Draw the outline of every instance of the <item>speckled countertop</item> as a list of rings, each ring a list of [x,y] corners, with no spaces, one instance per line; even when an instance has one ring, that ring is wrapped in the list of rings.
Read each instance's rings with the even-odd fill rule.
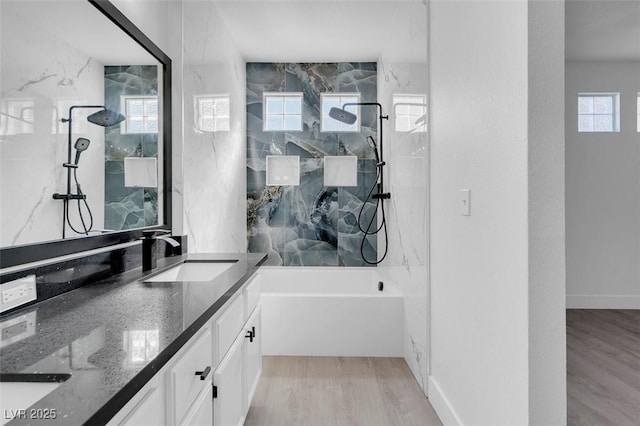
[[[267,256],[260,254],[235,254],[191,254],[159,260],[157,271],[185,260],[238,260],[233,265],[211,282],[145,283],[140,268],[72,291],[28,307],[0,318],[4,330],[13,324],[20,324],[21,330],[14,339],[3,339],[0,355],[0,373],[23,373],[71,374],[70,378],[30,408],[55,409],[56,419],[14,419],[8,425],[65,425],[106,423],[215,313],[244,284]]]

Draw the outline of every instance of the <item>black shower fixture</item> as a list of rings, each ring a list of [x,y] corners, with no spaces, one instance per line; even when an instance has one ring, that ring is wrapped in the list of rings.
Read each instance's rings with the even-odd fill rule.
[[[334,107],[330,109],[329,114],[330,117],[346,124],[351,124],[355,123],[357,119],[357,115],[345,110],[350,106],[377,106],[379,125],[379,145],[372,136],[367,136],[367,142],[374,152],[377,164],[376,163],[377,174],[376,181],[369,192],[360,209],[357,222],[360,231],[364,233],[360,247],[361,257],[367,264],[376,265],[382,262],[386,257],[388,250],[388,236],[385,211],[383,200],[390,199],[391,195],[389,192],[384,192],[384,175],[383,168],[386,164],[383,159],[383,120],[388,120],[388,115],[383,115],[382,105],[380,103],[360,102],[356,103],[344,103],[341,109]],[[376,235],[382,230],[384,231],[385,241],[385,248],[382,257],[373,261],[366,258],[364,254],[364,247],[367,236],[372,235]],[[376,210],[381,209],[382,218],[380,226],[371,228],[375,217],[374,214],[365,228],[361,224],[361,219],[366,203],[369,199],[375,200],[376,206]]]
[[[78,138],[75,143],[74,146],[75,151],[76,149],[76,154],[74,164],[77,168],[78,165],[81,153],[87,149],[90,143],[90,140],[86,138]]]
[[[93,217],[89,206],[86,200],[86,195],[82,193],[81,187],[77,178],[77,170],[81,153],[87,149],[91,141],[86,138],[78,138],[73,146],[76,152],[75,160],[72,164],[72,115],[74,109],[100,109],[99,111],[88,116],[87,120],[92,123],[104,127],[109,127],[120,123],[125,120],[125,116],[102,105],[74,105],[69,108],[69,113],[68,118],[62,118],[60,122],[67,123],[68,127],[68,137],[67,162],[62,164],[67,170],[67,189],[65,194],[53,193],[53,199],[59,200],[63,200],[62,235],[63,240],[66,235],[66,224],[76,233],[88,235],[93,226]],[[76,200],[78,203],[78,212],[82,226],[82,230],[78,230],[73,227],[69,218],[69,201]],[[81,201],[83,202],[88,213],[90,221],[87,227],[81,207]],[[71,182],[72,174],[76,185],[76,193],[71,193]]]

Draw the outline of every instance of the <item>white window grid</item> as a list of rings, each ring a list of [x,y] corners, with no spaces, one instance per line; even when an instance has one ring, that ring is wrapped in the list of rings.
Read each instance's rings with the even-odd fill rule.
[[[147,134],[158,133],[158,96],[153,96],[125,95],[121,97],[121,110],[126,118],[121,124],[121,134]]]
[[[1,100],[0,109],[0,135],[6,135],[27,134],[34,133],[34,119],[35,103],[33,99],[29,98],[6,98]]]
[[[219,95],[201,95],[195,96],[196,122],[197,129],[203,132],[225,132],[230,130],[230,96],[227,94],[221,94]]]
[[[619,101],[619,93],[578,93],[578,132],[620,132]]]
[[[426,95],[422,94],[393,94],[394,122],[396,132],[406,132],[410,133],[427,131],[427,112]]]
[[[352,113],[356,115],[356,121],[352,124],[343,123],[329,116],[329,111],[334,107],[342,109],[344,104],[351,103],[361,103],[361,93],[321,93],[321,132],[336,132],[340,133],[355,132],[360,132],[360,109],[358,105],[351,105],[344,107],[345,111]]]
[[[299,92],[265,92],[263,95],[263,131],[281,132],[288,131],[302,131],[302,115],[303,93]]]

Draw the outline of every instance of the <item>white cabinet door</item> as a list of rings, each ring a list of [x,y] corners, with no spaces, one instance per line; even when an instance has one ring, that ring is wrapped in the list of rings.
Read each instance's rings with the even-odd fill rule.
[[[154,387],[148,391],[140,401],[123,420],[118,424],[125,426],[151,426],[160,425],[165,423],[165,412],[164,395],[161,389]]]
[[[203,390],[194,403],[194,404],[190,409],[182,425],[183,426],[213,426],[213,410],[212,387],[212,382],[209,380]]]
[[[261,306],[258,305],[247,322],[246,327],[247,331],[254,335],[249,339],[245,339],[246,369],[246,396],[245,415],[251,404],[252,399],[258,384],[262,370],[261,329]]]
[[[244,355],[245,343],[243,334],[236,339],[224,358],[218,366],[214,374],[213,382],[216,387],[216,396],[214,399],[214,425],[219,426],[236,426],[242,423],[244,419]]]

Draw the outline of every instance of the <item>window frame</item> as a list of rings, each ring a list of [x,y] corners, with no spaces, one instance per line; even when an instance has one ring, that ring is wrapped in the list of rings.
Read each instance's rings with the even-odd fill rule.
[[[616,133],[620,132],[620,92],[579,92],[577,98],[577,129],[578,133]],[[584,97],[595,98],[612,98],[612,114],[596,114],[595,112],[590,114],[581,114],[579,109],[580,99]],[[580,130],[580,116],[603,116],[606,115],[612,117],[612,130]]]
[[[130,116],[128,115],[127,102],[129,100],[143,100],[143,102],[147,100],[155,100],[157,104],[157,113],[155,117],[159,126],[160,122],[160,100],[158,95],[121,95],[120,98],[121,112],[126,118],[120,125],[120,133],[124,135],[158,134],[160,133],[160,128],[155,132],[148,132],[144,131],[140,132],[130,132],[128,125],[130,122]],[[152,117],[143,115],[142,114],[143,129],[147,117]]]
[[[394,131],[400,133],[427,133],[427,98],[426,94],[393,93],[392,100],[394,115]],[[401,117],[418,118],[425,117],[425,122],[420,124],[416,124],[416,120],[410,120],[410,127],[414,128],[405,129],[399,128],[399,118]],[[410,113],[412,107],[419,107],[422,109],[422,113],[418,115]],[[409,113],[398,113],[399,106],[404,106],[409,107]],[[403,101],[402,97],[405,100],[411,99],[413,101],[409,102]],[[414,99],[417,102],[413,102]]]
[[[302,121],[304,105],[304,96],[303,92],[263,92],[262,103],[262,108],[263,118],[262,123],[264,132],[303,132],[303,123]],[[282,114],[267,114],[267,98],[277,98],[275,97],[283,98],[283,110]],[[300,110],[299,114],[286,114],[284,110],[284,98],[299,98],[300,102]],[[283,129],[267,129],[268,116],[283,116]],[[287,129],[284,125],[286,116],[296,116],[300,115],[299,128],[295,129]]]
[[[230,94],[210,94],[208,95],[195,95],[195,117],[196,123],[195,123],[197,130],[204,133],[219,132],[226,132],[230,131],[230,119],[231,115]],[[213,113],[211,116],[203,114],[201,110],[201,100],[213,100],[214,104]],[[217,115],[215,112],[215,104],[216,100],[227,100],[227,109],[226,114]],[[213,130],[204,129],[203,120],[211,117],[213,125]],[[226,128],[216,128],[216,118],[222,118],[226,119]]]

